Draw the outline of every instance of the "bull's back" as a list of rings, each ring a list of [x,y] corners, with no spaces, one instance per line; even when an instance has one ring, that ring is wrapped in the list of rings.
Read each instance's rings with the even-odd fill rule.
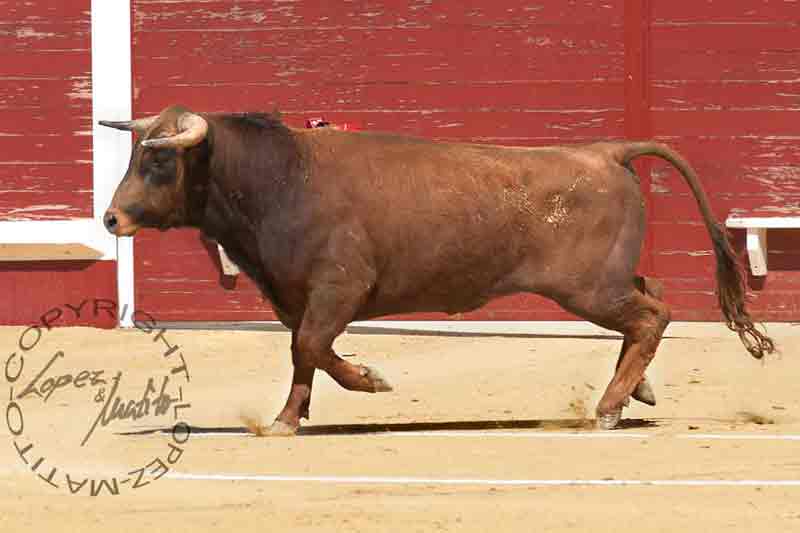
[[[390,136],[331,134],[326,147],[315,158],[321,187],[348,198],[355,222],[368,234],[366,253],[373,257],[378,275],[372,305],[377,311],[395,313],[418,310],[457,312],[474,309],[492,297],[521,289],[515,275],[533,264],[541,268],[543,285],[547,282],[547,272],[572,268],[571,255],[590,237],[615,225],[613,200],[604,204],[601,196],[619,196],[619,176],[609,172],[603,158],[587,152],[554,148],[532,149],[440,143]]]

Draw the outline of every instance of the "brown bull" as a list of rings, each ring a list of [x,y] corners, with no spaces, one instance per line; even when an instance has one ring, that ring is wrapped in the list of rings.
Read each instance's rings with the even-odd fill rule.
[[[699,181],[688,163],[668,147],[653,142],[604,142],[575,147],[521,148],[435,142],[389,134],[347,132],[326,128],[302,130],[287,128],[278,118],[261,114],[196,114],[174,105],[155,117],[128,122],[102,122],[107,126],[136,132],[137,138],[126,173],[105,216],[106,227],[116,235],[133,235],[140,227],[194,227],[221,243],[232,260],[256,282],[292,335],[293,381],[286,404],[271,428],[272,434],[293,434],[308,415],[314,372],[321,368],[346,389],[369,392],[390,391],[388,383],[373,368],[354,365],[338,357],[331,345],[351,321],[417,311],[466,312],[477,308],[496,297],[524,291],[548,297],[578,316],[625,335],[616,371],[596,409],[600,427],[614,428],[629,397],[654,405],[655,399],[644,375],[671,316],[657,282],[635,274],[645,230],[644,201],[630,160],[652,154],[668,161],[680,171],[693,193],[714,246],[719,304],[728,326],[738,334],[752,355],[759,358],[775,349],[772,340],[756,330],[746,309],[743,273],[723,228],[714,218]]]

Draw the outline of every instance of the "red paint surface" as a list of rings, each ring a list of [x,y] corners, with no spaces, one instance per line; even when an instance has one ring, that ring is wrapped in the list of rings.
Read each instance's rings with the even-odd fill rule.
[[[654,135],[677,148],[694,166],[710,197],[714,211],[721,221],[731,213],[745,215],[800,214],[800,154],[797,150],[800,96],[797,29],[789,22],[797,18],[796,3],[780,1],[733,2],[707,1],[690,3],[652,0],[651,114]],[[655,275],[664,281],[667,299],[678,309],[677,318],[713,318],[713,256],[710,243],[700,223],[697,208],[681,176],[662,162],[653,163],[652,204],[650,215],[654,230]],[[769,230],[769,277],[750,279],[752,298],[751,308],[758,318],[795,321],[800,311],[800,234],[795,231]],[[733,230],[738,251],[744,252],[744,230]]]
[[[139,114],[153,113],[177,101],[199,110],[283,110],[291,124],[302,125],[307,117],[322,115],[332,122],[353,122],[364,128],[398,131],[435,138],[529,145],[563,143],[587,139],[655,136],[678,149],[693,163],[706,188],[717,216],[722,220],[730,213],[786,213],[800,210],[800,155],[797,144],[800,104],[800,35],[790,22],[796,18],[796,4],[787,1],[763,0],[752,2],[637,0],[563,2],[559,0],[425,3],[412,0],[377,0],[365,8],[346,3],[237,1],[134,2],[134,110]],[[137,304],[168,320],[261,320],[273,318],[252,283],[240,277],[235,290],[223,290],[217,265],[194,231],[145,233],[136,240]],[[644,182],[650,223],[643,271],[663,279],[676,320],[718,320],[713,291],[713,256],[697,208],[682,178],[661,161],[636,163]],[[752,280],[754,310],[764,319],[795,320],[800,312],[800,242],[796,232],[770,232],[770,277]],[[515,296],[496,301],[462,319],[562,319],[570,316],[551,303],[535,297]],[[738,250],[743,250],[743,234],[733,233]],[[448,318],[426,314],[392,318]]]
[[[111,328],[117,325],[117,319],[104,310],[95,314],[93,301],[98,300],[116,301],[116,263],[111,261],[49,261],[45,262],[0,262],[0,294],[4,295],[0,308],[0,325],[30,325],[41,323],[41,317],[54,308],[60,308],[62,312],[61,318],[53,325],[60,326],[72,326],[79,325]],[[87,302],[79,314],[68,307],[80,308],[83,302]]]
[[[3,119],[0,123],[0,220],[28,220],[92,217],[91,134],[91,41],[90,0],[79,0],[67,2],[34,2],[19,0],[0,0],[0,109]]]
[[[92,217],[92,184],[90,0],[52,1],[0,0],[0,116],[0,220],[48,220]],[[114,327],[117,321],[105,312],[95,315],[90,303],[85,305],[79,316],[65,305],[77,307],[87,300],[116,298],[116,265],[112,262],[0,262],[0,325],[30,325],[38,322],[43,314],[54,308],[61,308],[63,315],[54,325],[92,325],[102,327]]]
[[[624,118],[625,138],[633,140],[644,140],[652,137],[652,131],[650,109],[650,98],[649,69],[650,18],[651,4],[650,0],[626,0],[624,4],[625,54],[626,73],[625,78],[625,114]],[[633,161],[633,167],[640,180],[646,206],[649,210],[652,204],[651,179],[652,162],[648,160]],[[649,275],[653,272],[653,229],[648,226],[644,236],[640,259],[640,272]]]

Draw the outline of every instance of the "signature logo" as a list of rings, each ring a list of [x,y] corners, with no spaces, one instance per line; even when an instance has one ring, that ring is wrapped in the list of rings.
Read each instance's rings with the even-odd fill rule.
[[[118,495],[123,487],[140,488],[161,477],[182,457],[191,432],[190,427],[184,420],[186,410],[192,408],[185,388],[190,382],[189,368],[181,348],[168,339],[168,330],[158,327],[152,315],[142,312],[134,312],[134,326],[143,334],[150,336],[158,349],[145,356],[152,366],[152,374],[140,383],[126,377],[121,369],[82,368],[70,365],[71,358],[67,350],[53,346],[40,368],[35,368],[35,362],[47,348],[47,335],[68,309],[76,313],[90,303],[95,311],[116,309],[116,305],[106,300],[95,300],[49,310],[40,318],[40,323],[29,327],[20,334],[16,347],[5,361],[5,379],[9,389],[6,412],[6,423],[19,458],[43,481],[56,488],[66,487],[73,494],[87,492],[92,496],[103,494]],[[92,415],[75,423],[83,428],[76,444],[77,450],[89,448],[92,435],[119,422],[145,420],[152,425],[167,420],[173,424],[171,437],[164,454],[146,461],[144,465],[110,477],[99,478],[77,474],[52,464],[47,459],[47,444],[41,436],[43,431],[33,431],[25,425],[25,409],[62,409],[77,402],[90,402]]]

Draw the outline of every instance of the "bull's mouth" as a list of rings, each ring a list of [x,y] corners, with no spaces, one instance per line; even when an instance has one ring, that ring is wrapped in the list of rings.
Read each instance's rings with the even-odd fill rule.
[[[136,224],[128,224],[124,226],[119,226],[113,231],[109,230],[112,234],[118,237],[131,236],[135,235],[140,228],[140,226]]]

